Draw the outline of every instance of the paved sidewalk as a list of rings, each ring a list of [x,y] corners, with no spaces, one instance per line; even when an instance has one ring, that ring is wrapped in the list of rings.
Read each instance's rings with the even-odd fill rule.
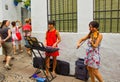
[[[13,64],[12,69],[10,70],[6,70],[4,67],[4,63],[2,62],[4,58],[4,55],[0,55],[0,73],[2,73],[1,76],[2,74],[6,77],[5,78],[3,82],[37,82],[33,79],[28,78],[34,73],[36,69],[33,67],[32,62],[32,57],[28,56],[26,53],[24,48],[23,47],[24,51],[23,53],[16,54],[18,55],[12,55],[16,58],[14,59],[13,59],[11,63]],[[53,80],[51,81],[54,82],[85,82],[78,79],[74,78],[76,77],[71,77],[59,75],[57,75],[57,77]],[[1,77],[0,79],[2,79]]]

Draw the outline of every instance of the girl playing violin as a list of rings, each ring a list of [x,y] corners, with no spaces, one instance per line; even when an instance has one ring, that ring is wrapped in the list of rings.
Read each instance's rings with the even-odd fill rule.
[[[89,27],[90,33],[84,37],[79,40],[77,44],[77,48],[79,48],[81,43],[86,40],[88,40],[87,44],[88,46],[88,48],[86,50],[86,54],[85,61],[84,62],[86,66],[87,64],[87,67],[89,74],[91,78],[91,82],[95,82],[95,77],[100,81],[98,82],[103,82],[103,79],[98,69],[99,69],[100,65],[100,54],[99,50],[100,48],[100,44],[102,40],[103,36],[100,32],[99,34],[99,23],[95,21],[91,21],[89,24]]]

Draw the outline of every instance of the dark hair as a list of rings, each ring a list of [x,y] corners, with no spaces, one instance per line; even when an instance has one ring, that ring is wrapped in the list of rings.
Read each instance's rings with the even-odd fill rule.
[[[48,20],[48,24],[50,24],[54,26],[55,26],[55,21],[53,20],[49,21]]]
[[[93,25],[91,26],[98,29],[99,27],[99,23],[96,21],[91,21],[89,24],[90,25],[88,26]]]
[[[16,22],[14,21],[11,22],[11,23],[13,27],[16,26]]]
[[[0,28],[1,28],[5,25],[8,20],[3,20]]]

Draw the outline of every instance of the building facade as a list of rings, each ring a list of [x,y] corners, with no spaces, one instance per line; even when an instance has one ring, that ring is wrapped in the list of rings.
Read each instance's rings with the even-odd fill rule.
[[[47,22],[48,18],[47,15],[48,17],[49,7],[49,0],[45,0],[37,1],[32,0],[31,3],[31,10],[32,8],[31,12],[32,10],[31,14],[33,27],[36,27],[34,28],[33,28],[33,32],[40,32],[38,33],[42,32],[45,32],[47,28]],[[89,7],[85,7],[87,6],[83,3],[87,3],[83,0],[81,1],[79,0],[77,0],[77,23],[78,21],[77,26],[77,30],[78,28],[77,33],[85,32],[88,31],[88,24],[92,19],[93,21],[93,0],[88,0],[88,3],[91,3],[87,5]]]
[[[29,10],[24,7],[22,1],[21,3],[17,3],[19,4],[17,5],[14,4],[14,0],[0,0],[0,22],[2,22],[2,20],[6,20],[4,19],[12,21],[19,20],[22,22],[25,22],[23,20],[26,18],[30,17],[30,10]]]

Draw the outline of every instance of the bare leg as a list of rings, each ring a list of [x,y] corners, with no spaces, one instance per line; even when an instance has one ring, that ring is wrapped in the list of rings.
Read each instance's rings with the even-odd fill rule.
[[[91,82],[95,82],[95,77],[93,72],[93,68],[88,66],[87,67],[91,80]]]
[[[6,59],[6,61],[5,68],[9,70],[11,69],[10,64],[11,56],[7,56]]]
[[[56,61],[57,57],[55,56],[53,56],[53,70],[52,71],[53,75],[56,75],[55,71],[57,63],[57,59]]]
[[[95,77],[100,81],[98,82],[103,82],[103,79],[98,69],[94,69],[94,73]]]
[[[20,52],[23,52],[21,45],[22,44],[19,44],[19,48]]]
[[[50,56],[46,56],[45,62],[46,64],[46,74],[48,77],[49,73],[50,63]]]
[[[6,59],[6,65],[9,65],[10,64],[11,56],[7,56]]]
[[[27,52],[28,55],[31,56],[31,52],[30,48],[26,48]]]
[[[13,45],[13,50],[15,56],[16,54],[16,45]]]
[[[7,59],[7,58],[6,54],[5,57],[3,61],[3,63],[5,63]]]

